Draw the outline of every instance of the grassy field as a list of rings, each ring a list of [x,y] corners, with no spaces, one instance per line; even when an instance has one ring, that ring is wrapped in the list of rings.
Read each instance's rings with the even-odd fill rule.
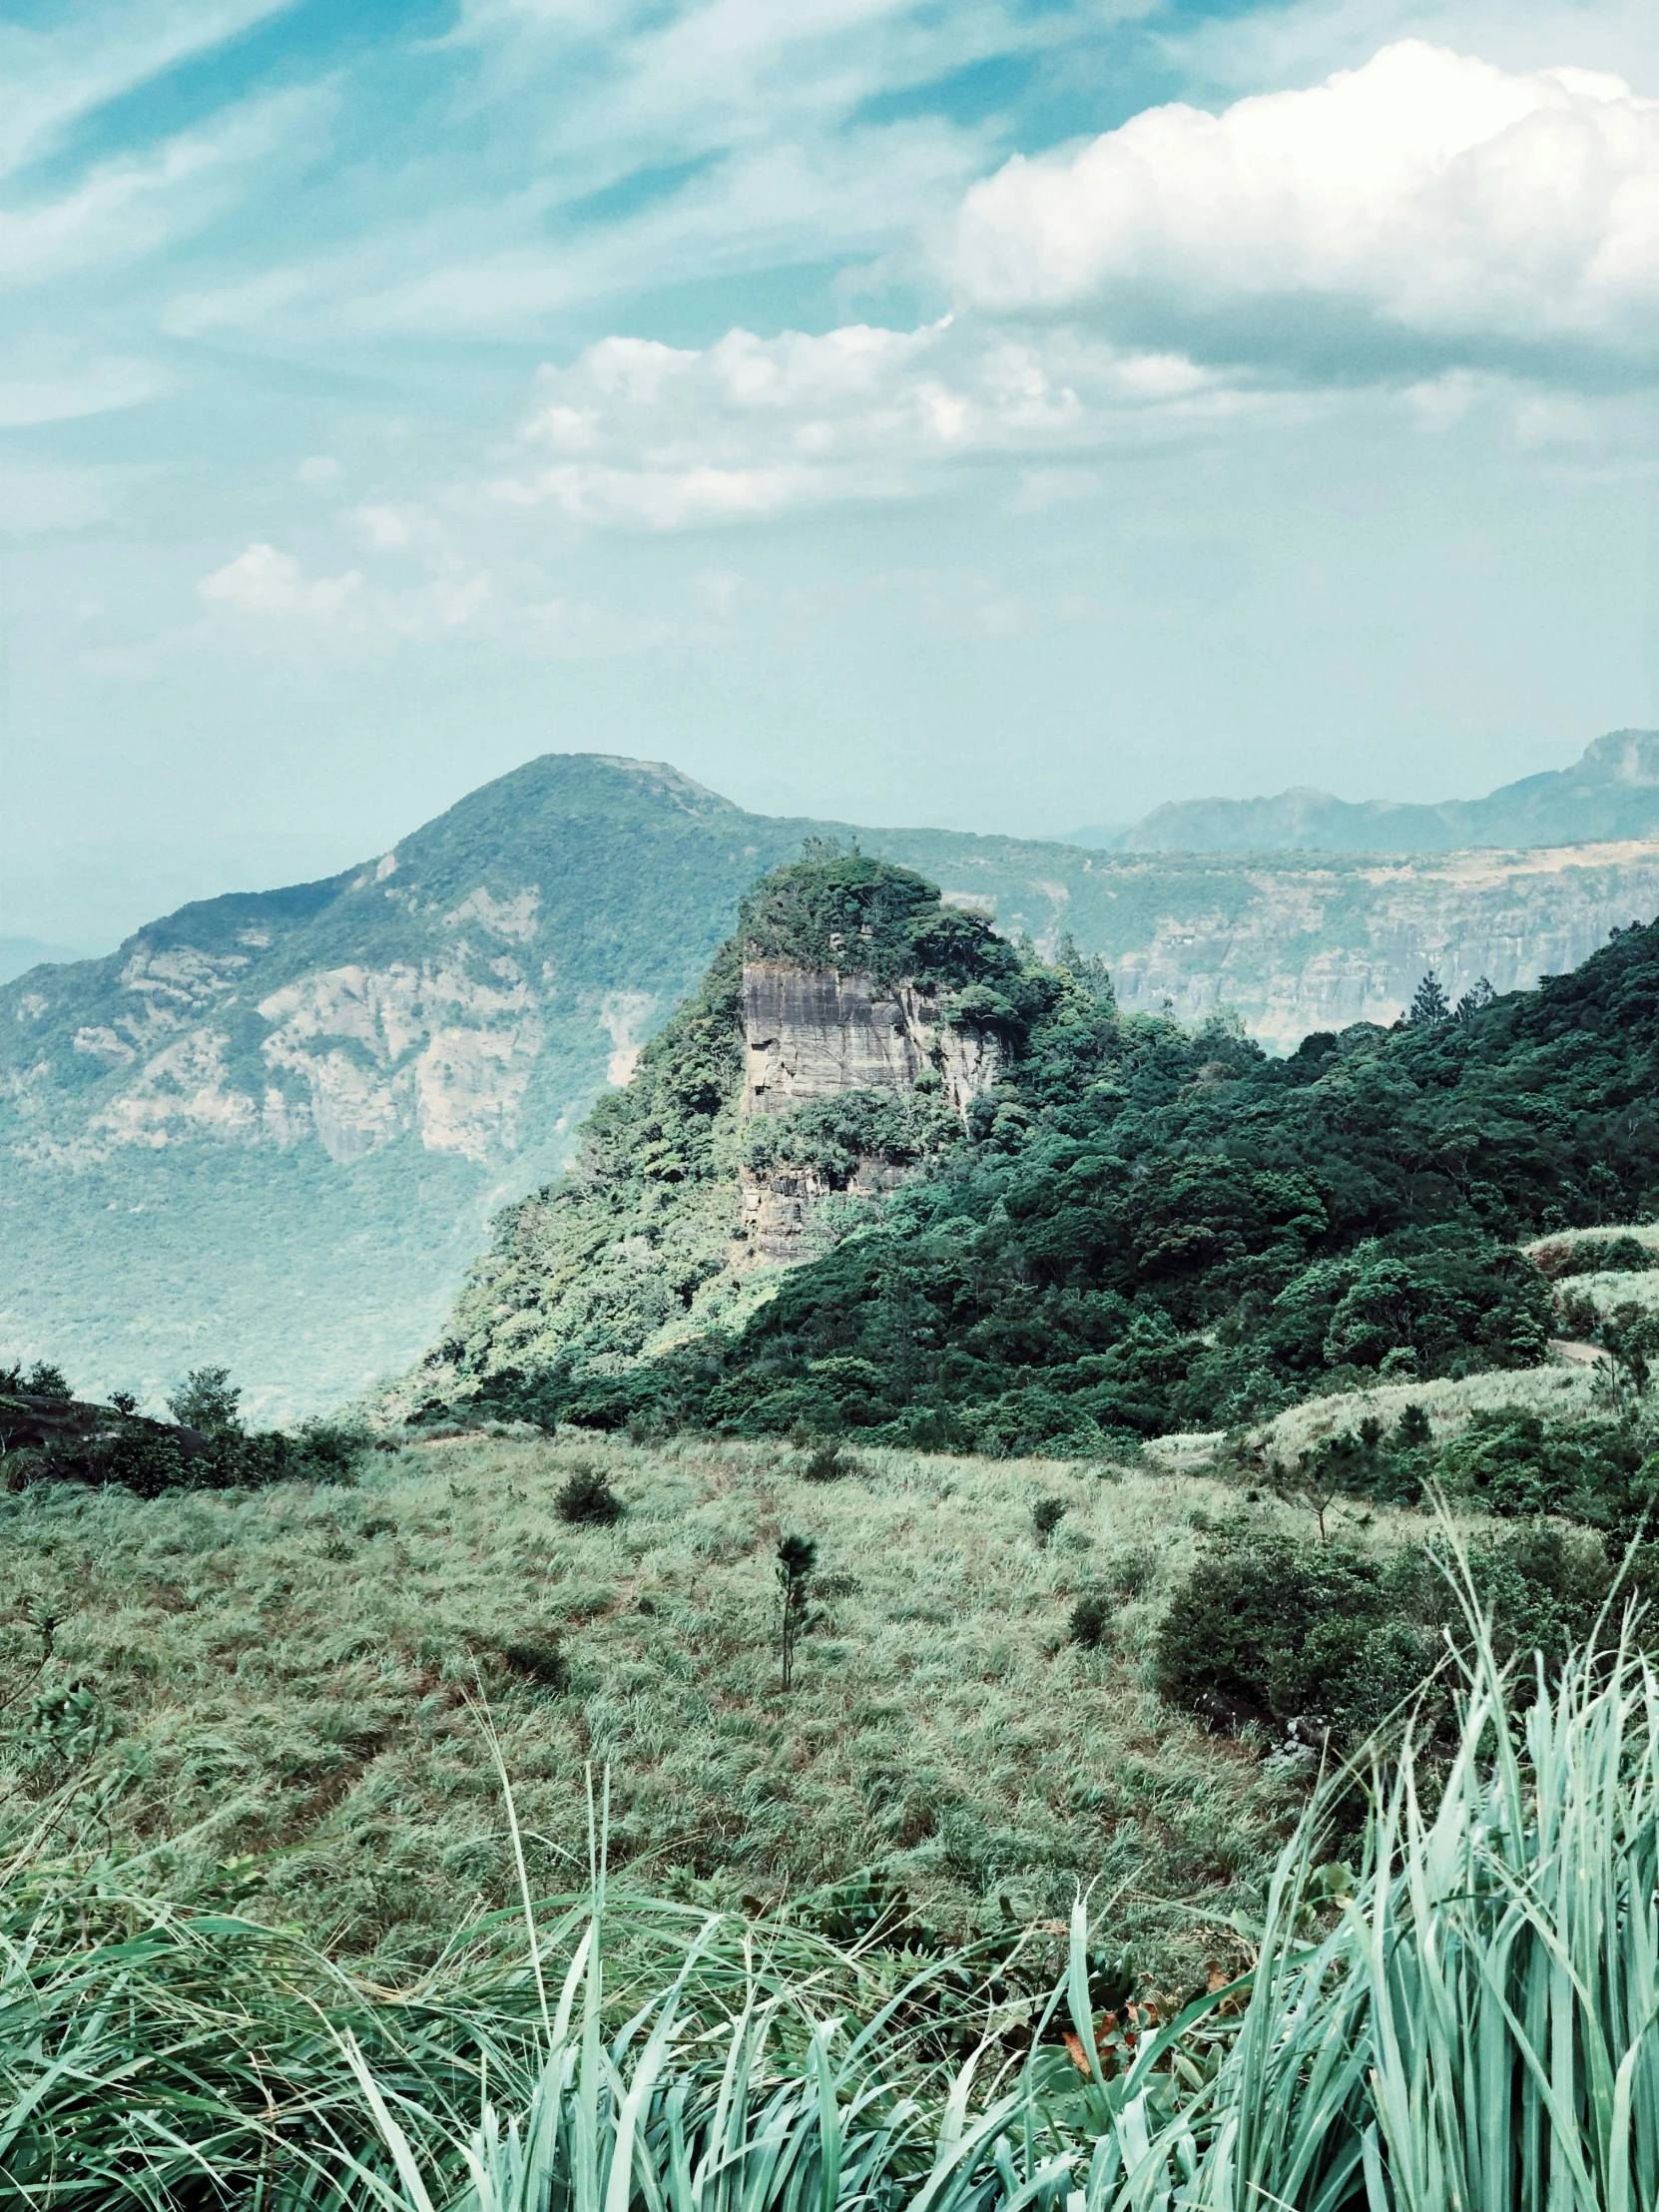
[[[787,1448],[468,1434],[371,1454],[356,1485],[135,1498],[48,1484],[2,1499],[10,1826],[49,1823],[52,1851],[150,1849],[142,1879],[176,1897],[238,1897],[257,1882],[262,1918],[292,1921],[338,1955],[391,1963],[426,1958],[465,1918],[511,1896],[502,1798],[482,1715],[488,1707],[520,1805],[533,1887],[565,1892],[585,1865],[584,1764],[613,1771],[613,1859],[687,1900],[774,1902],[879,1864],[945,1934],[967,1937],[1004,1920],[1065,1916],[1078,1881],[1159,1985],[1229,1959],[1238,1947],[1228,1917],[1252,1904],[1299,1801],[1299,1784],[1238,1742],[1210,1737],[1159,1702],[1149,1684],[1153,1624],[1211,1521],[1280,1511],[1201,1476],[870,1453],[857,1476],[814,1483]],[[786,1531],[817,1542],[820,1566],[792,1694],[780,1691],[775,1548]],[[567,1526],[554,1510],[558,1488],[579,1464],[601,1466],[628,1508],[614,1525]],[[1068,1641],[1069,1609],[1085,1589],[1113,1597],[1109,1639],[1090,1653]],[[1378,1514],[1360,1541],[1387,1545],[1421,1532],[1410,1516]],[[1046,1546],[1031,1517],[1044,1496],[1067,1508]]]

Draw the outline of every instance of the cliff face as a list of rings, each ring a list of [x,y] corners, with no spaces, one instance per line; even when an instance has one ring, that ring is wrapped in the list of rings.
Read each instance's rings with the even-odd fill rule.
[[[938,1078],[944,1101],[961,1117],[972,1098],[997,1078],[1003,1054],[993,1034],[946,1025],[937,999],[906,980],[880,991],[868,974],[792,966],[782,962],[751,962],[743,970],[744,1086],[740,1110],[744,1119],[774,1115],[850,1090],[909,1092],[925,1072]],[[827,1199],[875,1197],[897,1186],[902,1171],[866,1155],[846,1184],[836,1186],[815,1167],[786,1164],[762,1172],[746,1167],[740,1173],[742,1224],[733,1262],[793,1264],[816,1249],[815,1231]]]
[[[769,1114],[852,1088],[911,1089],[925,1068],[937,1073],[949,1103],[962,1115],[972,1097],[996,1078],[1000,1052],[993,1036],[944,1024],[938,1000],[904,981],[881,993],[867,974],[795,968],[781,963],[746,964],[743,979],[745,1062],[744,1115]]]
[[[1111,967],[1120,1005],[1131,1013],[1169,1010],[1183,1022],[1197,1021],[1224,1005],[1238,1009],[1250,1033],[1272,1049],[1291,1050],[1307,1034],[1367,1020],[1387,1026],[1405,1010],[1424,970],[1433,967],[1453,1001],[1485,976],[1500,995],[1577,967],[1618,927],[1659,911],[1659,843],[1636,842],[1353,861],[1318,855],[1230,863],[1202,861],[1117,860],[1111,880],[1126,904],[1153,888],[1158,900],[1126,929],[1092,932]]]

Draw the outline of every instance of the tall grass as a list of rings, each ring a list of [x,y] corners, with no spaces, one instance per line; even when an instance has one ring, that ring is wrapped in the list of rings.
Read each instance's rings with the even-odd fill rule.
[[[1376,1788],[1357,1873],[1319,1867],[1334,1801],[1323,1794],[1278,1866],[1249,1977],[1135,2039],[1090,2018],[1088,1911],[1077,1903],[1065,1974],[1018,2035],[957,1961],[920,1961],[896,1989],[866,1948],[838,1949],[785,1923],[754,1924],[606,1891],[601,1859],[581,1896],[494,1919],[470,1931],[419,1986],[396,1994],[351,1981],[294,1938],[228,1916],[186,1919],[123,1889],[108,1870],[74,1879],[15,1864],[5,1879],[0,1991],[0,2203],[250,2207],[269,2212],[1258,2212],[1274,2205],[1329,2212],[1632,2212],[1659,2202],[1659,1678],[1633,1647],[1572,1656],[1555,1679],[1506,1680],[1478,1632],[1450,1758],[1409,1744]]]

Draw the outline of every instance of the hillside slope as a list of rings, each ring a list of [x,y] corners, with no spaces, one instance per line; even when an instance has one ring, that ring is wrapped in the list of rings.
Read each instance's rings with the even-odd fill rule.
[[[426,1388],[544,1419],[686,1423],[744,1433],[864,1430],[887,1442],[940,1449],[1100,1451],[1127,1437],[1238,1423],[1336,1387],[1536,1365],[1555,1327],[1547,1279],[1515,1243],[1535,1231],[1659,1217],[1659,922],[1622,931],[1572,975],[1389,1032],[1366,1024],[1311,1038],[1278,1063],[1225,1021],[1192,1030],[1117,1009],[1101,969],[1066,943],[1050,964],[1029,956],[945,991],[943,1019],[996,1037],[999,1057],[961,1106],[926,1125],[857,1087],[780,1127],[764,1155],[774,1173],[815,1167],[844,1193],[871,1157],[899,1171],[895,1185],[828,1226],[822,1248],[747,1296],[736,1236],[744,1172],[767,1125],[743,1134],[744,1001],[735,994],[737,963],[756,956],[747,912],[699,999],[648,1048],[635,1087],[594,1116],[573,1179],[508,1213],[424,1373]],[[827,869],[803,863],[760,886],[753,903],[814,897]],[[809,979],[825,956],[804,945],[793,956]]]
[[[385,853],[324,882],[196,903],[143,929],[107,959],[34,969],[0,990],[0,1350],[70,1363],[93,1389],[134,1386],[150,1403],[204,1358],[230,1362],[264,1419],[321,1407],[408,1364],[431,1341],[494,1208],[543,1182],[565,1163],[579,1119],[697,980],[749,883],[828,826],[751,816],[664,766],[590,756],[547,756],[486,787]],[[1363,1018],[1392,1020],[1427,964],[1438,966],[1454,995],[1485,973],[1501,991],[1577,963],[1617,923],[1659,907],[1659,845],[1393,861],[1103,856],[1056,844],[928,830],[849,830],[866,848],[923,870],[955,904],[1050,946],[1065,929],[1112,965],[1121,1004],[1199,1019],[1224,1000],[1274,1044]]]
[[[1482,846],[1519,847],[1659,836],[1659,731],[1621,730],[1595,740],[1568,770],[1531,775],[1477,800],[1415,805],[1382,801],[1350,803],[1321,790],[1300,788],[1252,801],[1208,800],[1165,804],[1122,832],[1082,832],[1078,841],[1137,852],[1318,850],[1330,852],[1423,852]]]

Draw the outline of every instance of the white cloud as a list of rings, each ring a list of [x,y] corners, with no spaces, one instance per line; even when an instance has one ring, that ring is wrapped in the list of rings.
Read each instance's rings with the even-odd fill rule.
[[[197,595],[208,604],[267,622],[287,623],[305,621],[372,639],[430,636],[472,627],[496,610],[493,576],[484,568],[466,572],[461,564],[425,583],[402,590],[377,588],[356,569],[332,577],[310,577],[295,557],[266,542],[256,542],[224,567],[198,582]]]
[[[444,533],[436,519],[417,505],[365,504],[354,509],[349,519],[357,536],[371,551],[390,552],[418,550],[431,551],[442,545]]]
[[[267,543],[255,542],[224,567],[199,581],[196,592],[204,601],[258,617],[333,620],[348,611],[362,589],[362,577],[356,570],[331,578],[308,579],[296,558]]]
[[[157,363],[141,359],[110,357],[54,373],[38,372],[0,377],[0,427],[21,427],[82,418],[142,404],[168,390],[172,379]]]
[[[205,228],[246,194],[259,167],[275,159],[292,161],[320,141],[320,128],[338,103],[330,88],[303,87],[244,103],[208,128],[180,134],[138,154],[114,157],[88,170],[61,196],[22,203],[0,215],[0,275],[13,286],[54,283],[72,270],[131,261]]]
[[[282,0],[115,0],[103,6],[85,5],[63,12],[49,30],[35,31],[18,22],[0,23],[0,79],[8,88],[0,117],[0,168],[10,169],[44,152],[68,124],[193,55],[202,53],[281,9]]]
[[[837,498],[891,498],[918,490],[941,464],[1096,444],[1159,417],[1200,418],[1227,398],[1204,372],[1180,355],[1131,353],[1058,331],[1029,342],[1001,331],[963,331],[948,318],[909,331],[851,324],[818,336],[789,331],[769,340],[736,328],[704,350],[616,336],[598,342],[566,370],[543,369],[524,440],[549,459],[494,483],[496,498],[519,505],[550,503],[578,522],[663,529],[753,520]]]
[[[1315,88],[1244,99],[1218,116],[1180,105],[1150,110],[1077,151],[1012,161],[965,195],[951,261],[962,298],[995,310],[1094,310],[1133,323],[1163,316],[1183,328],[1250,303],[1316,297],[1369,323],[1454,340],[1540,346],[1552,340],[1659,353],[1659,101],[1636,97],[1620,79],[1567,68],[1515,74],[1417,41],[1401,42]],[[1257,313],[1257,342],[1271,350],[1276,336]]]
[[[329,455],[312,455],[302,460],[296,471],[296,480],[308,487],[322,487],[337,481],[342,473],[340,463]]]
[[[1530,392],[1522,395],[1515,403],[1513,414],[1514,435],[1522,446],[1535,447],[1557,444],[1583,444],[1593,441],[1596,434],[1594,417],[1583,401],[1570,395],[1545,392]]]

